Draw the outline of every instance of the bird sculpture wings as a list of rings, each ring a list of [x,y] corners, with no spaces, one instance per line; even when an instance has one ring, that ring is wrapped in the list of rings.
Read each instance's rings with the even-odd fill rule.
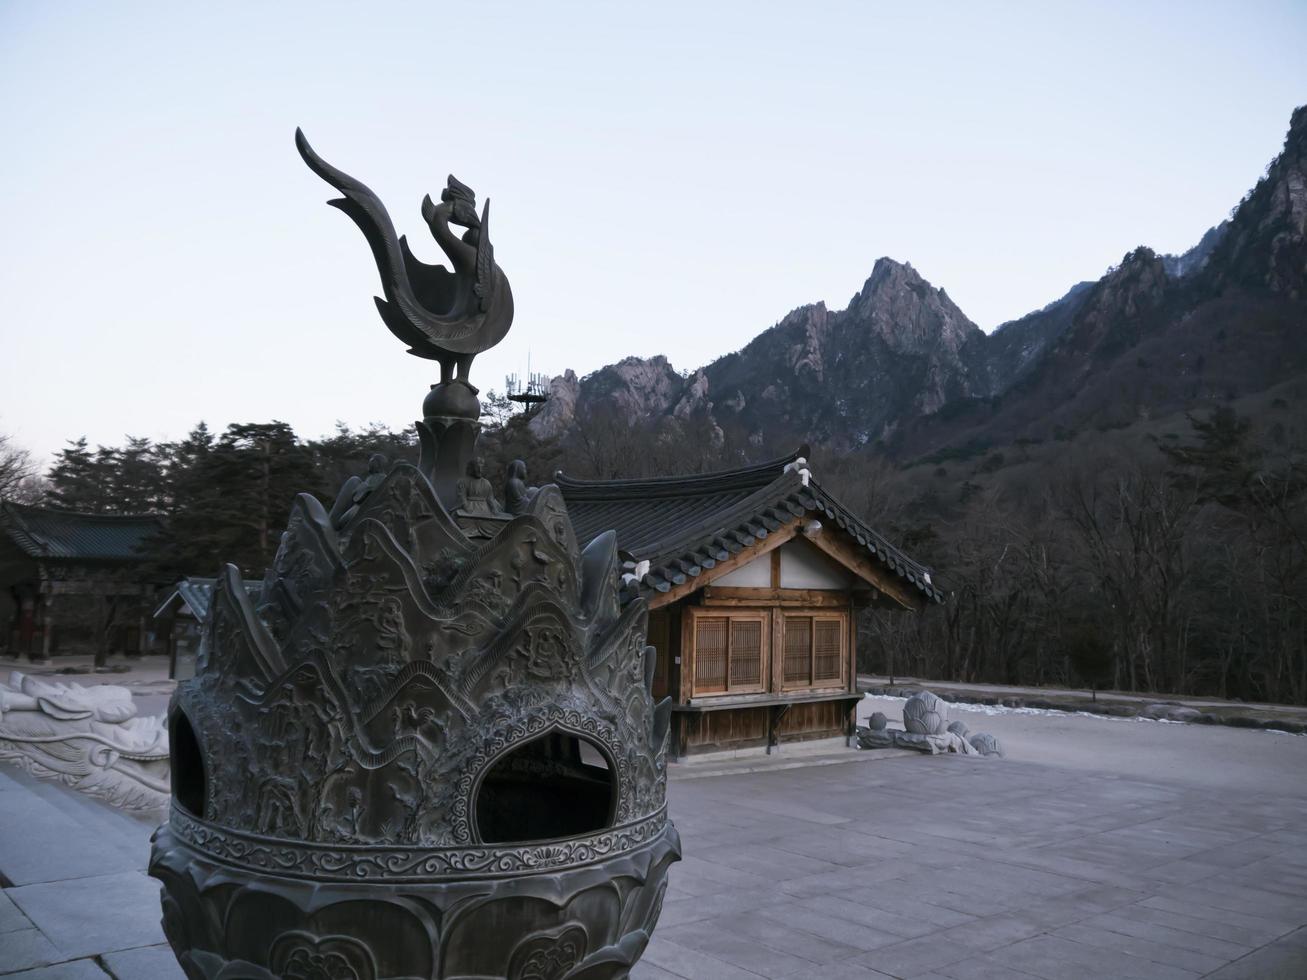
[[[352,218],[369,243],[381,277],[384,296],[375,299],[386,327],[409,346],[409,353],[442,363],[442,380],[450,380],[452,367],[457,366],[464,382],[473,356],[496,345],[508,333],[513,317],[513,298],[507,278],[495,261],[489,234],[489,201],[478,218],[473,190],[450,174],[438,205],[428,196],[422,201],[422,215],[436,241],[448,257],[451,268],[424,263],[414,256],[405,237],[397,236],[393,223],[378,196],[361,182],[327,163],[313,150],[301,130],[296,131],[296,146],[309,168],[345,196],[327,202]],[[460,237],[450,225],[466,229]]]

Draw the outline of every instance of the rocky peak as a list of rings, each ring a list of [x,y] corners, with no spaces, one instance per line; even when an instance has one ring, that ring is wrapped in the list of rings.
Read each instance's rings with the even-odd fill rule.
[[[1307,105],[1295,109],[1291,119],[1291,124],[1282,155],[1271,167],[1276,180],[1273,189],[1273,211],[1283,216],[1287,231],[1300,237],[1307,235]]]
[[[846,314],[878,335],[893,350],[903,353],[926,353],[942,349],[956,354],[967,341],[982,332],[953,302],[943,289],[935,288],[909,264],[883,257],[878,259],[871,274],[860,291],[851,300]]]
[[[705,369],[699,368],[685,385],[681,394],[672,411],[673,417],[684,420],[698,413],[711,414],[713,405],[709,398],[709,382]]]
[[[1151,248],[1140,246],[1125,256],[1120,264],[1102,280],[1095,296],[1091,299],[1098,307],[1122,316],[1133,316],[1156,305],[1167,285],[1166,263]]]
[[[555,436],[565,431],[575,420],[579,403],[597,407],[601,402],[628,420],[644,419],[667,413],[681,396],[686,383],[664,355],[648,358],[628,357],[614,364],[606,366],[579,380],[571,369],[551,382],[549,399],[531,423],[531,429],[538,437]]]
[[[1205,266],[1215,248],[1224,237],[1230,226],[1228,219],[1209,229],[1196,245],[1180,255],[1167,254],[1160,257],[1167,272],[1172,278],[1182,278],[1194,274]]]
[[[580,395],[580,382],[574,371],[569,368],[563,374],[552,379],[549,389],[548,398],[528,424],[531,433],[541,439],[555,438],[563,434],[575,418],[577,402]]]
[[[1214,269],[1208,281],[1219,290],[1236,283],[1245,287],[1265,289],[1296,299],[1304,298],[1304,283],[1307,279],[1307,105],[1295,109],[1282,152],[1269,166],[1265,175],[1239,205],[1230,222],[1230,229],[1208,263]]]
[[[783,318],[777,326],[777,331],[792,337],[788,359],[793,370],[803,380],[810,380],[820,383],[824,378],[824,362],[827,352],[830,329],[830,317],[824,301],[798,308]]]
[[[1149,248],[1141,246],[1126,255],[1118,266],[1112,269],[1090,290],[1065,339],[1066,351],[1073,354],[1101,353],[1107,356],[1117,352],[1140,339],[1144,318],[1160,306],[1167,293],[1170,282],[1164,260]]]
[[[684,381],[664,355],[657,355],[651,358],[629,357],[596,372],[594,389],[597,396],[610,398],[629,418],[645,417],[664,413],[676,402],[684,386]]]

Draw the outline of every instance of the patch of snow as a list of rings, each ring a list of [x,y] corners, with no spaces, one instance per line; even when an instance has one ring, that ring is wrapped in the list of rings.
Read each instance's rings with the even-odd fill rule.
[[[963,702],[945,702],[949,709],[992,716],[1007,715],[1028,715],[1058,717],[1070,717],[1077,716],[1112,722],[1141,722],[1180,725],[1192,724],[1181,720],[1147,718],[1142,715],[1127,716],[1100,714],[1091,712],[1027,707],[1012,707]],[[873,695],[867,692],[864,699],[884,701],[906,702],[907,698],[885,695]],[[1295,733],[1274,729],[1250,729],[1244,731],[1261,731],[1266,733],[1302,737]]]

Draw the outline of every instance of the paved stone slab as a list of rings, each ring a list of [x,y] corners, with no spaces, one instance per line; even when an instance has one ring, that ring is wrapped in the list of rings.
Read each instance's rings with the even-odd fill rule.
[[[22,828],[22,833],[0,833],[0,873],[15,886],[124,871],[143,866],[148,857],[133,858],[113,847],[106,847],[99,832],[83,825],[33,792],[10,790],[0,796],[4,810],[4,827]],[[148,830],[143,837],[148,841]]]
[[[1103,926],[1083,923],[1077,923],[1059,928],[1053,935],[1083,944],[1113,949],[1156,962],[1176,966],[1202,974],[1218,969],[1228,961],[1224,958],[1205,954],[1199,951],[1117,932]]]
[[[1307,976],[1307,834],[1302,830],[1307,754],[1256,793],[1221,793],[1162,772],[1156,780],[1113,774],[1106,753],[1098,771],[1032,763],[1017,756],[1001,760],[911,756],[876,765],[835,765],[672,781],[668,800],[684,841],[685,860],[672,871],[663,918],[634,980],[737,980],[762,976],[830,980],[1026,977],[1145,978]],[[62,807],[57,784],[33,793],[28,778],[0,769],[0,822],[35,832],[0,836],[0,872],[17,869],[23,884],[0,893],[0,974],[55,969],[44,980],[103,980],[110,975],[82,955],[97,954],[118,980],[181,980],[160,932],[157,885],[143,877],[150,827],[99,813],[96,800]],[[1262,751],[1266,734],[1221,729],[1220,738],[1246,738],[1250,753]],[[1139,731],[1165,734],[1172,726],[1140,725]]]
[[[1275,940],[1290,930],[1290,926],[1274,923],[1263,917],[1213,907],[1194,900],[1189,893],[1150,896],[1138,902],[1139,906],[1167,911],[1195,921],[1184,926],[1168,923],[1187,932],[1224,938],[1250,946],[1260,946]],[[1230,927],[1237,927],[1233,933]]]
[[[53,963],[67,958],[37,929],[31,927],[6,933],[0,936],[0,975]]]
[[[0,891],[0,935],[24,929],[32,928],[31,923],[14,904],[5,891]]]
[[[976,956],[977,950],[972,946],[955,941],[947,941],[932,935],[912,939],[884,947],[858,957],[857,962],[891,976],[904,978],[912,977],[950,965],[964,959]]]
[[[646,959],[641,959],[630,973],[631,980],[685,980],[678,974],[672,973],[657,966]]]
[[[655,948],[652,943],[645,953],[644,960],[674,975],[691,980],[757,980],[759,974],[749,971],[718,958],[681,945],[670,939],[662,939]]]
[[[953,980],[1021,980],[1034,976],[994,961],[986,954],[977,957],[961,960],[938,969],[925,977],[917,977],[912,980],[930,980],[930,978]]]
[[[711,920],[704,923],[689,924],[669,929],[665,938],[687,948],[707,954],[763,977],[776,978],[798,975],[816,975],[820,970],[820,965],[814,961],[797,956],[783,949],[781,943],[774,940],[766,945],[751,937],[744,937],[720,928]]]
[[[938,924],[928,920],[911,917],[863,903],[847,891],[838,895],[825,895],[803,900],[800,907],[847,921],[857,926],[865,926],[881,932],[887,932],[905,939],[932,933],[938,930]]]
[[[1300,980],[1307,975],[1307,948],[1292,943],[1280,941],[1264,947],[1208,975],[1211,980]]]
[[[850,960],[861,952],[858,948],[787,925],[778,921],[754,915],[741,914],[714,918],[709,921],[714,927],[765,946],[777,948],[821,967],[809,972],[820,974],[832,969],[840,962]]]
[[[184,974],[177,962],[171,948],[166,945],[160,945],[105,954],[102,958],[105,966],[116,980],[185,980]]]
[[[109,980],[109,976],[92,959],[80,959],[78,960],[8,975],[11,980]]]
[[[1137,922],[1163,925],[1182,933],[1227,940],[1250,949],[1257,948],[1278,938],[1279,929],[1266,927],[1256,922],[1251,925],[1203,918],[1164,910],[1142,902],[1138,902],[1120,909],[1119,913]]]
[[[1224,963],[1238,959],[1252,951],[1250,947],[1226,940],[1179,930],[1157,923],[1136,920],[1128,915],[1115,913],[1098,916],[1085,920],[1085,925],[1102,928],[1114,934],[1138,938],[1176,948],[1185,948],[1204,954],[1206,958],[1216,961],[1206,969],[1211,970]]]
[[[161,914],[158,883],[137,870],[117,874],[73,879],[9,889],[9,895],[23,912],[55,945],[64,959],[157,944],[165,942],[160,924]]]
[[[1055,936],[1045,935],[1021,941],[989,953],[991,962],[1051,980],[1101,980],[1106,977],[1125,978],[1132,980],[1187,980],[1200,976],[1198,972],[1170,966],[1123,952],[1116,945],[1102,946],[1078,943]]]

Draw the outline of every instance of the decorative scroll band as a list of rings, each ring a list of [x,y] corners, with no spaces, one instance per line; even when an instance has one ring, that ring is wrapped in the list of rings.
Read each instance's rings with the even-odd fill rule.
[[[520,846],[460,846],[441,848],[417,848],[327,845],[271,838],[218,827],[196,819],[174,804],[169,825],[179,841],[222,863],[267,874],[340,882],[407,882],[492,878],[561,870],[582,866],[638,849],[653,840],[663,831],[667,821],[666,806],[646,818],[580,837]]]

